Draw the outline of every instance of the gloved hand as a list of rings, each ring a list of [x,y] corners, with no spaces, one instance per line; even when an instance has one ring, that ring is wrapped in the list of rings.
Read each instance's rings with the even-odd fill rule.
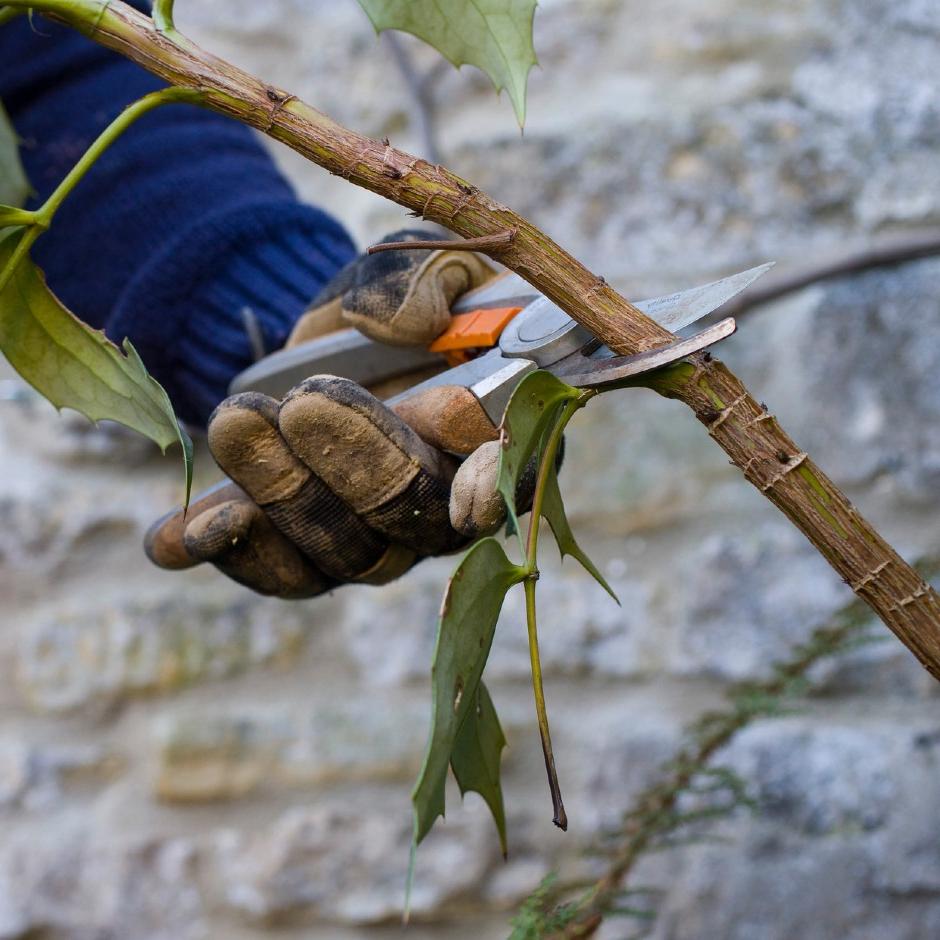
[[[313,596],[345,582],[384,583],[401,575],[422,557],[455,551],[475,537],[497,529],[505,516],[501,500],[494,490],[499,449],[497,431],[474,396],[466,388],[446,387],[403,402],[393,411],[351,379],[322,375],[308,378],[279,401],[258,393],[243,393],[224,400],[209,419],[207,444],[220,467],[233,480],[193,503],[185,519],[179,510],[153,524],[144,543],[150,559],[164,568],[184,568],[206,560],[237,581],[261,593],[290,598]],[[395,345],[427,345],[448,327],[455,298],[491,278],[494,271],[477,256],[466,252],[418,249],[361,256],[337,275],[298,322],[288,346],[352,325],[375,340]],[[398,232],[386,240],[426,237],[421,232]]]

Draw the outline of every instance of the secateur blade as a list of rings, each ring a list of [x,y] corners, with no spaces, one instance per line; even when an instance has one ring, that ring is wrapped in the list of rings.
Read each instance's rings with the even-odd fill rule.
[[[654,371],[679,361],[712,345],[733,334],[737,328],[734,318],[726,318],[692,336],[649,351],[629,356],[594,357],[578,353],[572,354],[551,367],[550,371],[569,385],[585,388],[596,388],[619,383],[636,376]]]
[[[773,261],[713,282],[636,304],[645,314],[672,332],[677,332],[719,308],[743,291],[774,266]]]

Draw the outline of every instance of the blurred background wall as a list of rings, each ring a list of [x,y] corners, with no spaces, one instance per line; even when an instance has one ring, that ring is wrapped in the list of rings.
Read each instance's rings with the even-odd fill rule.
[[[388,588],[345,588],[333,597],[297,605],[256,598],[204,569],[177,576],[152,569],[139,549],[143,528],[180,498],[179,466],[133,438],[56,414],[8,379],[0,409],[0,938],[156,940],[397,937],[410,831],[409,791],[423,747],[429,710],[428,666],[439,598],[453,559],[429,562]],[[940,224],[940,5],[931,0],[543,0],[535,24],[541,69],[533,71],[525,136],[481,75],[444,69],[437,76],[438,130],[444,163],[534,220],[631,298],[671,290],[770,259],[795,267],[874,237]],[[548,702],[571,830],[554,830],[533,717],[521,604],[509,599],[486,674],[511,742],[505,758],[510,857],[504,865],[482,801],[449,794],[449,815],[419,849],[411,938],[505,936],[508,913],[552,867],[570,865],[670,755],[683,725],[717,702],[728,682],[765,676],[769,664],[849,600],[848,590],[794,529],[738,476],[685,408],[635,391],[594,402],[574,423],[562,478],[576,531],[623,599],[619,609],[571,562],[561,570],[548,543],[540,589]],[[884,639],[819,669],[815,693],[795,712],[747,730],[723,759],[744,775],[760,811],[738,813],[720,826],[724,839],[654,856],[638,877],[663,889],[654,936],[676,940],[817,938],[911,940],[940,936],[940,712],[934,683],[887,632]],[[940,261],[925,260],[821,284],[748,315],[720,353],[908,559],[937,549],[940,470]],[[393,58],[353,0],[179,0],[177,22],[207,46],[368,134],[420,150],[414,107]],[[404,213],[279,149],[276,154],[305,197],[335,211],[364,246],[405,222]],[[436,56],[405,37],[402,43],[422,69]],[[199,454],[197,483],[215,479],[210,457]]]

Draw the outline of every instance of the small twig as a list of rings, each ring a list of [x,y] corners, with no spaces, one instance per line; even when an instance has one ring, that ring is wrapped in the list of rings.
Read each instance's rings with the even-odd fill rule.
[[[909,234],[879,241],[868,247],[790,271],[783,270],[773,273],[757,285],[722,307],[720,315],[739,317],[744,313],[792,292],[798,291],[818,282],[878,267],[894,265],[940,254],[940,232],[932,229],[921,233]]]
[[[508,230],[497,234],[472,238],[453,240],[415,240],[379,243],[368,247],[368,254],[373,254],[385,251],[415,249],[427,249],[469,251],[492,251],[511,244],[515,233]]]

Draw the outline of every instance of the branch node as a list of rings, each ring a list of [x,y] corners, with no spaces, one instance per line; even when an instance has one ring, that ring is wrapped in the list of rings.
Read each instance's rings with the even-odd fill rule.
[[[777,485],[787,476],[799,467],[808,459],[808,455],[804,451],[790,458],[789,463],[777,474],[760,486],[760,490],[765,493]]]
[[[383,175],[390,179],[394,180],[401,179],[404,174],[403,168],[399,165],[394,148],[392,147],[387,136],[383,141],[385,148],[382,160],[382,166],[381,171]]]
[[[890,608],[893,610],[901,610],[905,607],[914,603],[921,598],[927,595],[931,590],[927,584],[923,583],[917,590],[907,595]]]
[[[877,578],[879,574],[887,568],[890,562],[888,559],[885,559],[855,583],[849,582],[850,587],[854,593],[859,594],[864,587]]]
[[[771,421],[775,420],[775,416],[766,410],[766,406],[762,406],[762,413],[756,417],[747,422],[744,426],[746,430],[757,424],[767,421]]]
[[[279,113],[284,106],[290,101],[296,99],[295,95],[280,91],[269,86],[265,88],[265,95],[267,99],[272,105],[268,112],[268,120],[263,133],[268,133],[273,127]]]
[[[743,393],[730,404],[723,409],[715,420],[708,425],[709,434],[712,434],[717,428],[721,426],[737,407],[748,399],[748,393]]]

